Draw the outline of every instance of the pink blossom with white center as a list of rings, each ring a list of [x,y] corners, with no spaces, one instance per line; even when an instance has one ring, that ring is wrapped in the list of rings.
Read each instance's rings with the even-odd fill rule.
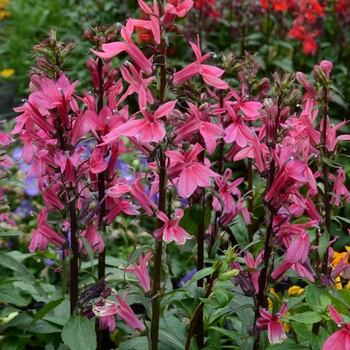
[[[283,324],[279,321],[285,314],[287,310],[287,304],[284,302],[279,313],[274,315],[272,315],[267,311],[261,308],[260,309],[260,313],[261,317],[257,319],[256,323],[258,330],[263,331],[268,329],[268,337],[270,344],[279,344],[287,339],[284,329]]]
[[[179,226],[179,223],[184,214],[182,209],[177,209],[174,214],[173,219],[169,220],[169,219],[163,212],[159,211],[157,213],[157,217],[165,223],[161,228],[157,229],[154,233],[154,237],[158,240],[163,239],[164,242],[169,243],[175,241],[179,245],[184,245],[187,239],[193,239],[194,237],[187,233],[184,229]]]

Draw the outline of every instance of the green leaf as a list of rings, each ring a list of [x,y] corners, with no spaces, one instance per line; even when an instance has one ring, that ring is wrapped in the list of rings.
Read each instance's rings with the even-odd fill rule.
[[[118,350],[148,350],[148,342],[147,337],[138,337],[134,338],[128,339],[122,342],[121,343],[118,347]]]
[[[21,231],[10,231],[4,232],[6,231],[0,231],[0,237],[5,237],[18,236],[23,235],[25,234]]]
[[[306,325],[298,322],[292,321],[291,324],[291,328],[292,328],[294,332],[296,332],[299,337],[301,337],[301,339],[310,340],[310,336],[312,328],[312,325]]]
[[[284,59],[275,60],[274,59],[273,64],[287,72],[291,72],[293,68],[293,63],[291,59],[286,57],[282,58]]]
[[[189,285],[209,275],[213,272],[213,268],[211,267],[207,267],[195,273],[192,277],[188,283],[188,285]]]
[[[226,306],[232,299],[232,293],[222,288],[215,288],[214,291],[215,296],[219,304],[220,309],[221,308]]]
[[[70,261],[72,257],[71,255],[67,255],[64,260],[62,266],[61,276],[62,280],[62,295],[63,297],[66,293],[68,288],[68,283],[69,265]]]
[[[207,330],[212,330],[220,333],[227,337],[229,339],[234,340],[232,341],[237,341],[240,336],[234,332],[221,327],[211,326],[212,327],[208,327]]]
[[[32,299],[30,295],[25,295],[21,293],[21,290],[14,288],[13,284],[11,283],[5,283],[7,284],[2,284],[0,287],[0,303],[9,303],[20,307],[28,306]]]
[[[128,260],[127,263],[126,267],[130,265],[137,260],[140,255],[145,251],[148,251],[146,252],[152,251],[152,248],[149,246],[142,246],[138,248],[131,254],[131,255]]]
[[[287,340],[280,344],[275,344],[269,347],[268,346],[268,350],[290,350],[310,350],[310,348],[300,344],[297,344],[293,341],[289,339],[287,339]]]
[[[92,271],[94,267],[94,253],[90,244],[87,239],[83,236],[79,236],[79,237],[82,241],[85,249],[88,255],[91,265]]]
[[[95,329],[95,322],[88,319],[80,315],[71,316],[64,327],[62,331],[62,339],[65,345],[67,345],[70,349],[79,350],[95,350],[97,347],[97,343]]]
[[[1,265],[14,271],[16,271],[20,273],[25,279],[31,282],[35,282],[35,278],[34,277],[27,269],[24,265],[10,255],[1,251],[0,252],[0,265]]]
[[[210,222],[211,216],[211,211],[209,206],[204,206],[204,219],[203,216],[203,210],[202,205],[198,204],[194,204],[194,205],[184,210],[184,215],[180,221],[179,226],[183,228],[187,232],[191,235],[197,236],[198,231],[198,227],[202,222],[203,218],[204,228],[206,230]]]
[[[325,306],[323,305],[321,297],[328,297],[326,292],[325,290],[318,287],[314,284],[309,284],[305,289],[306,302],[314,311],[318,312],[322,312],[325,308]]]
[[[185,340],[180,338],[184,338],[184,335],[171,328],[167,328],[165,329],[160,329],[159,334],[159,339],[162,343],[163,342],[169,346],[172,346],[173,349],[183,350],[185,347]]]
[[[318,312],[311,311],[307,311],[300,314],[295,315],[291,316],[285,316],[284,318],[289,320],[293,320],[304,324],[313,324],[319,322],[323,320],[322,314]]]
[[[334,216],[333,219],[337,219],[345,222],[349,224],[350,224],[350,219],[340,216]]]
[[[229,227],[237,242],[240,247],[245,247],[249,244],[248,231],[247,227],[244,222],[243,218],[241,215],[237,215],[232,225],[230,226]]]
[[[7,185],[15,186],[19,186],[24,188],[31,189],[31,187],[27,185],[20,181],[16,180],[8,180],[6,181],[0,181],[0,187],[9,186]]]
[[[330,235],[328,232],[323,232],[319,239],[319,244],[317,250],[321,261],[324,261],[325,257],[327,259],[325,256],[325,254],[328,250]]]
[[[32,312],[30,311],[21,313],[9,322],[1,327],[3,331],[8,328],[17,328],[17,333],[23,335],[24,331],[33,320]],[[31,328],[28,332],[28,334],[40,334],[61,333],[62,327],[52,324],[43,320],[39,320],[34,324],[33,324]]]
[[[324,257],[329,245],[329,232],[323,232],[320,238],[320,241],[318,245],[317,251],[319,256],[322,262],[324,259]]]
[[[26,329],[26,330],[30,328],[34,323],[40,319],[41,319],[49,312],[55,308],[60,304],[61,304],[64,299],[65,298],[61,298],[61,299],[51,301],[38,311],[34,316],[33,320]]]

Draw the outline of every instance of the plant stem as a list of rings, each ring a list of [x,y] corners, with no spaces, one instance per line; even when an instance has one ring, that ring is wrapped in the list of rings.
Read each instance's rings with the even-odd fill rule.
[[[203,312],[204,303],[202,302],[201,302],[196,309],[190,322],[190,324],[186,342],[185,350],[189,350],[190,349],[191,341],[196,323],[200,318]],[[208,298],[212,291],[217,274],[216,272],[213,272],[204,298]]]
[[[159,300],[157,296],[159,294],[162,271],[162,254],[163,246],[161,240],[155,242],[155,250],[154,271],[152,291],[153,296],[152,303],[152,309],[151,330],[150,334],[151,338],[151,350],[158,350],[159,329],[160,313],[160,309]],[[162,147],[159,147],[159,200],[158,207],[159,211],[166,212],[166,178],[165,159]],[[165,99],[166,83],[166,43],[164,38],[162,35],[160,46],[160,77],[159,98],[159,103],[163,104]],[[158,229],[164,225],[163,221],[157,218],[156,227]],[[158,0],[158,4],[160,11],[160,17],[162,14],[163,4],[162,0]],[[162,28],[160,28],[161,32]]]
[[[160,309],[159,300],[157,296],[160,290],[160,286],[162,269],[162,240],[156,241],[156,245],[154,265],[153,285],[152,292],[153,296],[152,303],[151,335],[151,350],[157,350],[158,348],[159,327]],[[159,203],[158,207],[160,211],[165,212],[166,203],[165,198],[165,180],[166,176],[165,167],[165,161],[164,156],[160,148],[159,161]],[[157,219],[157,229],[163,226],[164,224],[162,220]]]
[[[330,191],[329,184],[329,165],[324,162],[322,166],[323,176],[324,194],[325,216],[325,231],[330,234],[331,218],[330,195],[329,196]],[[328,87],[325,86],[323,89],[324,109],[323,107],[323,132],[322,134],[323,152],[324,155],[327,159],[329,155],[327,150],[326,139],[327,130],[328,112]],[[328,274],[328,249],[323,259],[322,271],[324,274]]]
[[[69,205],[70,223],[71,237],[71,241],[72,257],[70,261],[70,276],[69,280],[70,304],[70,314],[73,315],[76,308],[76,304],[78,299],[78,272],[79,274],[78,267],[78,241],[76,236],[77,234],[77,226],[76,203],[76,199],[70,201]]]
[[[101,204],[100,210],[99,214],[98,227],[100,231],[105,231],[105,222],[104,224],[103,219],[106,210],[105,203],[103,199],[105,195],[105,177],[103,172],[98,173],[98,199]],[[97,93],[98,94],[97,109],[97,114],[99,114],[103,108],[103,87],[104,83],[102,74],[103,66],[102,59],[98,58],[97,66],[98,72],[99,81],[99,85]],[[105,248],[103,252],[99,253],[98,269],[98,278],[101,279],[105,276]],[[100,140],[97,142],[100,143]]]

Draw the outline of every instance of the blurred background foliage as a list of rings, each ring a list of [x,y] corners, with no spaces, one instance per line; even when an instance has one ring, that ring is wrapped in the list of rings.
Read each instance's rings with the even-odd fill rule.
[[[198,33],[201,38],[201,46],[204,51],[213,51],[219,55],[230,51],[234,52],[237,58],[241,58],[246,50],[259,53],[258,60],[262,68],[261,73],[271,78],[272,73],[277,69],[290,72],[295,71],[311,72],[313,65],[324,59],[332,61],[334,66],[332,74],[335,84],[344,97],[338,94],[333,99],[343,117],[348,116],[348,103],[350,90],[350,62],[348,58],[350,53],[350,0],[197,0],[187,19],[180,23],[180,27],[174,27],[169,49],[169,53],[175,65],[182,66],[188,59],[191,52],[181,39],[195,41]],[[58,38],[65,42],[73,42],[77,45],[68,64],[72,76],[80,82],[80,88],[89,88],[89,76],[85,66],[90,46],[82,37],[84,31],[101,24],[113,25],[124,24],[128,17],[137,17],[138,5],[136,0],[101,0],[0,0],[0,94],[8,96],[8,89],[15,91],[18,97],[13,101],[4,101],[8,104],[18,105],[19,97],[27,93],[29,78],[29,70],[34,61],[32,48],[36,43],[41,41],[49,29],[58,29]],[[152,44],[146,30],[137,30],[138,41],[146,46]],[[7,108],[7,115],[12,115],[11,110]],[[5,113],[0,109],[0,115]]]

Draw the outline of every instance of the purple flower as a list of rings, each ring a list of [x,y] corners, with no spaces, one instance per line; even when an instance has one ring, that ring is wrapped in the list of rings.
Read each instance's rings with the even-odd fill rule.
[[[31,212],[35,210],[35,208],[30,204],[32,203],[28,200],[24,199],[21,203],[20,206],[18,206],[14,212],[14,214],[19,215],[20,215],[24,218],[25,218],[30,215]]]
[[[191,270],[179,281],[178,286],[180,288],[189,281],[192,277],[197,271],[197,269],[195,268]]]

